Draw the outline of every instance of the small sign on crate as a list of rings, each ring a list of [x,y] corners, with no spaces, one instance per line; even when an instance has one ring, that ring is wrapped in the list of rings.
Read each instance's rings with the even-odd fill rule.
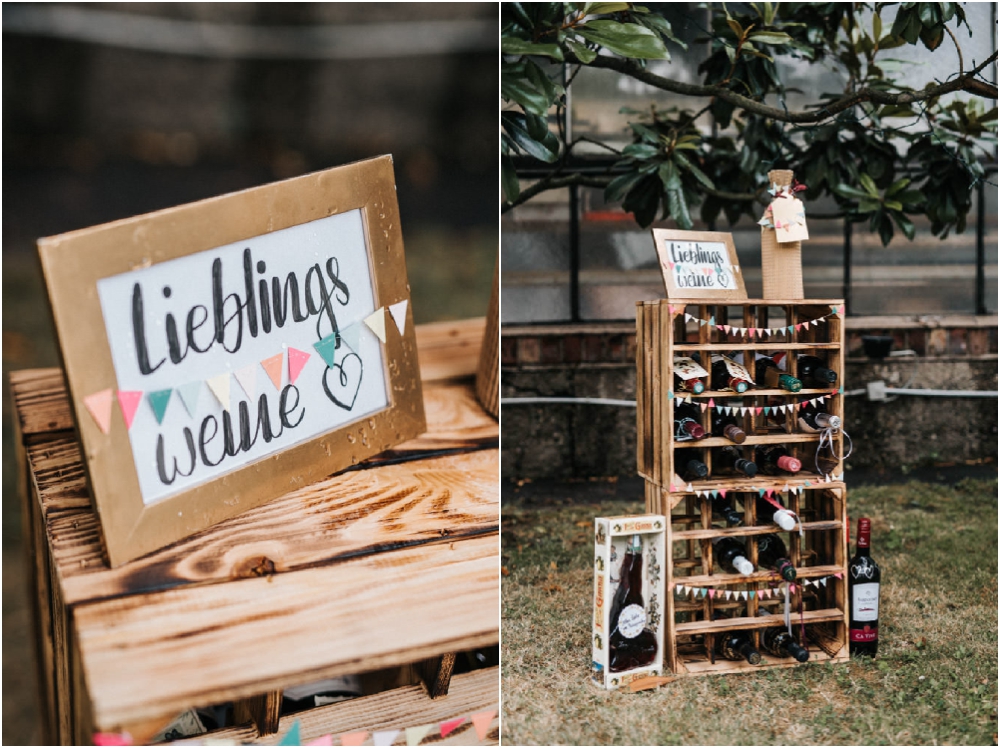
[[[745,300],[747,296],[738,258],[731,233],[661,229],[653,229],[652,233],[668,299],[714,298],[723,299]]]
[[[597,685],[609,689],[619,689],[662,674],[664,625],[663,572],[665,564],[665,518],[662,514],[595,518],[593,653],[592,678]]]
[[[39,249],[91,488],[112,567],[131,560],[347,467],[424,432],[425,422],[391,156],[387,156],[38,241]]]

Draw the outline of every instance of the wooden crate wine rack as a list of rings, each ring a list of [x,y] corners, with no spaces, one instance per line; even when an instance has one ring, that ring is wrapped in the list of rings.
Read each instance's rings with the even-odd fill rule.
[[[795,638],[810,650],[810,662],[847,661],[847,523],[842,430],[834,431],[832,448],[819,453],[820,434],[803,431],[798,422],[801,404],[809,400],[821,411],[843,418],[843,304],[842,300],[772,301],[671,300],[637,303],[637,375],[638,471],[644,477],[646,512],[667,515],[666,538],[664,667],[676,674],[707,674],[799,665],[795,659],[772,657],[761,646],[761,630],[785,624],[785,591],[776,572],[758,567],[756,536],[778,533],[798,574],[787,592]],[[786,373],[797,376],[797,356],[808,354],[820,357],[837,376],[837,382],[823,389],[805,383],[798,393],[755,386],[740,394],[708,388],[700,394],[676,391],[673,367],[675,357],[699,353],[703,366],[710,371],[712,353],[742,353],[752,376],[755,355],[785,353]],[[803,464],[800,472],[747,477],[725,472],[716,458],[718,447],[734,445],[745,458],[752,460],[756,445],[780,444]],[[726,535],[743,541],[755,572],[747,576],[722,572],[714,563],[712,540]],[[737,630],[749,632],[764,659],[761,665],[723,659],[713,654],[718,635]],[[680,399],[695,406],[706,438],[679,442],[675,438],[675,410]],[[796,515],[797,525],[787,533],[757,514],[758,501],[777,498]],[[728,412],[748,435],[740,446],[712,433],[712,419],[717,407],[738,408]],[[729,527],[712,513],[711,494],[728,499],[743,517],[741,526]],[[709,472],[706,480],[689,480],[682,468],[692,456],[705,463]]]

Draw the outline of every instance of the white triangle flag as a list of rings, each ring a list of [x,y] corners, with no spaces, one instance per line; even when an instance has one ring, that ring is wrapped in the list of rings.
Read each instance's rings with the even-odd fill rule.
[[[253,401],[256,395],[257,367],[258,366],[256,362],[233,372],[235,377],[250,401]]]
[[[828,577],[824,577],[819,580],[819,581],[821,585],[825,587],[827,583],[828,579]]]
[[[748,596],[748,592],[746,590],[742,590],[741,592],[740,590],[740,595],[743,600],[746,600]]]
[[[731,591],[727,589],[725,593],[725,597],[728,601],[731,597],[732,592]]]
[[[405,333],[405,329],[408,299],[405,299],[389,306],[389,312],[394,321],[401,336]]]
[[[378,309],[363,320],[365,325],[371,329],[383,344],[386,342],[385,321],[385,307]]]
[[[224,410],[229,411],[230,407],[230,375],[228,372],[205,380],[209,388],[221,404]]]
[[[683,595],[685,589],[684,585],[678,584],[677,583],[676,588],[675,587],[677,593]]]
[[[693,487],[691,483],[689,483],[686,488],[687,492],[691,492],[693,491]]]

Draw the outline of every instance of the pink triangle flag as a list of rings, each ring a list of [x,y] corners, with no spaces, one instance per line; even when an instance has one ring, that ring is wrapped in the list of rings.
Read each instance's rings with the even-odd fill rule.
[[[132,736],[127,732],[122,733],[94,733],[92,736],[93,742],[95,746],[132,746]]]
[[[83,398],[83,402],[100,429],[105,435],[110,432],[112,398],[112,389],[109,388],[92,394]]]
[[[342,746],[361,746],[368,734],[366,731],[357,732],[345,733],[340,736]]]
[[[708,405],[709,408],[714,408],[715,406],[714,402],[714,398],[710,398]]]
[[[136,413],[143,396],[143,391],[118,391],[117,396],[127,428],[130,429]]]
[[[708,588],[707,593],[708,591],[708,596],[710,599],[714,599],[715,594],[716,590],[713,588]]]
[[[670,484],[669,488],[670,492],[674,492],[676,491],[676,487],[674,484]]]
[[[280,391],[281,387],[283,360],[284,353],[281,353],[263,360],[259,363],[276,389]]]
[[[668,303],[668,310],[671,315],[673,315],[675,312],[675,308],[673,305],[669,305]]]
[[[798,331],[802,326],[802,324],[800,323],[795,325],[795,330]]]
[[[307,746],[333,746],[333,738],[332,734],[326,734],[312,741],[308,742],[303,745]]]
[[[309,353],[289,346],[288,353],[289,384],[294,384],[296,380],[301,373],[304,367],[311,356]]]
[[[834,576],[839,579],[841,579],[844,577],[843,576],[842,572],[837,572],[832,576]]]
[[[763,407],[755,407],[754,409],[756,413],[756,415],[760,415],[762,413],[763,409]]]
[[[465,722],[465,717],[459,717],[454,719],[441,722],[440,725],[440,732],[442,739],[452,732]]]
[[[726,496],[727,490],[725,489],[721,489],[720,488],[719,493],[722,498],[725,498]]]

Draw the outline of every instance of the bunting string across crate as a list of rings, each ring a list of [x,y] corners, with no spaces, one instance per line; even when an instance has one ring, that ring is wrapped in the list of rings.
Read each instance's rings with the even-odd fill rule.
[[[713,316],[706,320],[684,311],[685,322],[696,322],[700,326],[708,325],[726,333],[738,335],[750,338],[777,335],[810,328],[826,321],[829,317],[839,315],[843,312],[843,305],[831,305],[831,312],[816,318],[791,325],[770,327],[745,327],[726,324],[718,324]],[[672,305],[668,305],[671,315],[681,311],[681,307],[676,307]]]
[[[300,746],[364,745],[369,738],[373,746],[392,746],[401,738],[407,746],[416,746],[429,737],[432,742],[445,738],[468,721],[473,727],[480,742],[486,738],[497,711],[493,709],[438,722],[391,730],[369,732],[361,731],[324,735],[309,742],[302,742],[300,723],[297,718],[288,730],[279,740],[277,745]],[[134,746],[130,733],[95,733],[92,738],[96,746]],[[181,740],[178,744],[193,746],[251,745],[257,743],[240,743],[234,740],[216,738],[206,735]],[[473,744],[470,739],[466,744]]]
[[[839,389],[820,396],[799,402],[792,402],[781,405],[763,406],[727,406],[716,404],[713,398],[709,398],[708,402],[695,402],[690,393],[678,394],[669,389],[667,398],[674,401],[675,407],[679,407],[683,403],[690,403],[698,406],[703,411],[713,409],[725,415],[746,415],[752,412],[758,415],[762,414],[766,415],[793,412],[803,407],[816,407],[836,395],[843,394],[843,386]],[[753,391],[741,394],[733,393],[732,397],[745,397]]]
[[[842,579],[843,575],[838,572],[827,576],[801,580],[797,582],[783,582],[776,587],[767,588],[758,590],[734,590],[724,587],[689,586],[677,583],[674,588],[675,594],[684,597],[688,597],[694,600],[701,598],[728,600],[768,599],[783,596],[786,590],[791,593],[805,587],[825,587],[831,578]]]

